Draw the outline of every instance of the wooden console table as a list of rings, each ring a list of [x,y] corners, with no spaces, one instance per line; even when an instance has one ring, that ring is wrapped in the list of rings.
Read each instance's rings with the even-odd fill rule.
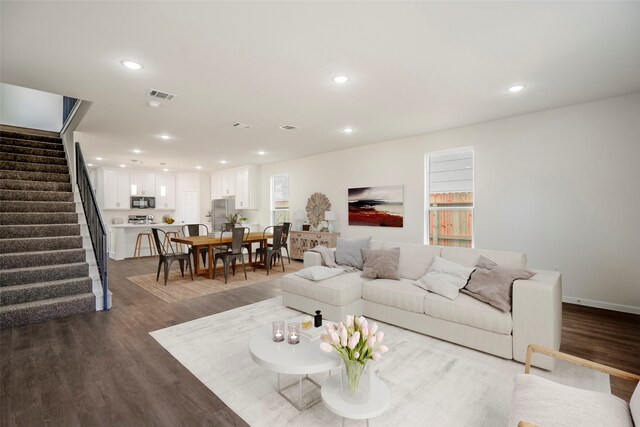
[[[332,248],[336,246],[337,237],[340,236],[340,233],[318,232],[308,231],[291,231],[289,239],[291,253],[290,254],[291,258],[302,260],[304,252],[305,252],[314,247],[320,245]]]

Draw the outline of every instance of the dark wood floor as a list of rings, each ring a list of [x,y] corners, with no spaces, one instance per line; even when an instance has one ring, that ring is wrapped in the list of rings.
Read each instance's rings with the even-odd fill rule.
[[[115,293],[114,308],[109,312],[91,313],[29,326],[2,330],[0,334],[0,425],[6,427],[40,425],[64,426],[85,425],[137,425],[172,426],[215,425],[219,426],[246,425],[243,421],[156,342],[148,332],[277,296],[281,291],[270,285],[253,285],[172,304],[165,303],[128,281],[125,277],[152,272],[156,266],[154,259],[113,261],[109,268],[111,290]],[[640,374],[640,317],[570,305],[564,306],[563,351]],[[613,381],[612,386],[615,394],[628,399],[635,385]]]

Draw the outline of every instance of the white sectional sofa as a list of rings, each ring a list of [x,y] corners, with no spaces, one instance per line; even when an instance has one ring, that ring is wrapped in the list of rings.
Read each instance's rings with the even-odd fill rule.
[[[474,266],[481,254],[504,268],[526,268],[526,255],[513,252],[447,247],[438,247],[416,244],[372,241],[371,249],[400,248],[398,272],[400,280],[377,279],[371,280],[362,278],[360,271],[342,274],[322,281],[310,281],[292,273],[282,277],[283,303],[287,306],[311,314],[320,308],[325,318],[332,320],[344,319],[347,314],[358,314],[492,354],[505,358],[525,362],[527,346],[533,343],[556,349],[560,347],[562,309],[560,272],[527,269],[536,273],[531,279],[514,281],[513,289],[512,312],[503,312],[462,292],[454,301],[424,290],[411,283],[424,275],[430,266],[435,255],[469,267]],[[320,254],[307,251],[304,255],[305,267],[322,264]],[[542,358],[534,361],[534,365],[547,369],[553,369],[553,360]]]

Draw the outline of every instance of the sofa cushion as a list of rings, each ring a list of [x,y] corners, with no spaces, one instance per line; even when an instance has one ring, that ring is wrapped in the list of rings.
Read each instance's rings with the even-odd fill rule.
[[[441,256],[456,263],[471,267],[476,265],[481,255],[487,257],[498,265],[505,268],[522,269],[526,267],[527,259],[525,254],[515,252],[491,250],[453,247],[441,247]]]
[[[383,242],[383,249],[400,248],[400,257],[398,267],[398,276],[404,278],[416,280],[423,276],[427,271],[431,265],[434,257],[439,256],[441,251],[439,247],[413,243],[405,243]]]
[[[400,252],[399,248],[394,248],[389,250],[384,250],[362,249],[363,258],[364,260],[362,277],[372,279],[380,278],[387,279],[399,279],[397,271]]]
[[[331,268],[324,266],[311,266],[302,269],[294,273],[293,274],[312,281],[318,281],[325,280],[329,278],[334,277],[341,274],[345,271],[343,268]]]
[[[360,277],[360,271],[342,274],[337,276],[317,282],[314,282],[300,277],[293,273],[288,274],[282,277],[281,282],[283,291],[288,292],[320,301],[329,304],[337,306],[341,306],[350,304],[360,299],[362,295],[362,283],[366,280]]]
[[[452,300],[457,297],[461,288],[465,286],[471,274],[474,270],[474,267],[467,267],[440,257],[435,257],[433,262],[428,272],[418,280],[413,282],[413,284],[426,290],[439,294]]]
[[[458,323],[501,334],[510,334],[512,330],[512,321],[511,314],[503,312],[489,305],[464,294],[459,294],[457,298],[453,300],[448,299],[442,296],[432,293],[428,293],[424,299],[424,313],[433,317]]]
[[[629,427],[633,426],[628,404],[621,399],[610,394],[586,390],[564,385],[530,374],[518,374],[515,379],[513,398],[509,426],[517,426],[519,421],[527,421],[544,427],[565,426],[596,427],[606,426]]]
[[[337,240],[335,256],[337,264],[345,266],[352,266],[361,270],[363,267],[363,259],[361,249],[370,249],[371,236],[363,238],[349,239],[338,236]]]
[[[365,300],[413,312],[420,313],[424,313],[423,300],[427,292],[413,285],[412,282],[406,279],[395,280],[383,279],[375,279],[364,283],[362,293]]]

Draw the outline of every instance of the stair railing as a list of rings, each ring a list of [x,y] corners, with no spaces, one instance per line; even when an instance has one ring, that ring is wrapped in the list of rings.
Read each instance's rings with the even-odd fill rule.
[[[76,179],[79,192],[81,198],[88,227],[99,271],[103,289],[103,310],[108,311],[108,278],[107,273],[108,261],[107,238],[107,231],[98,206],[93,188],[89,177],[87,168],[78,142],[75,143],[76,175]]]

